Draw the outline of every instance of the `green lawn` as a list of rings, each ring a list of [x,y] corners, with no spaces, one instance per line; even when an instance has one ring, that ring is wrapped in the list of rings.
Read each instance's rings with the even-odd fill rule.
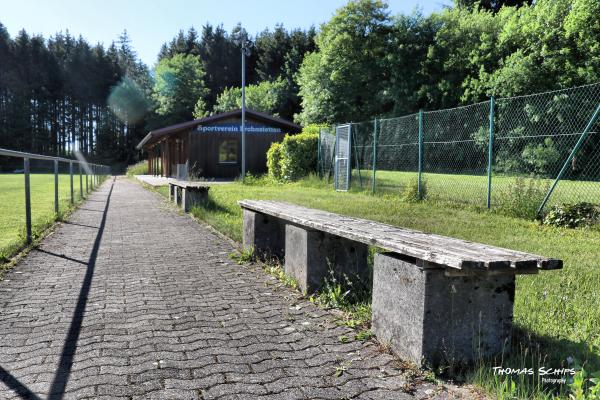
[[[0,174],[0,264],[11,256],[24,244],[25,230],[25,207],[24,178],[23,174]],[[31,203],[33,231],[35,235],[55,221],[56,217],[54,210],[54,174],[30,174],[31,192]],[[59,179],[59,196],[60,212],[65,211],[69,208],[70,196],[69,174],[60,174]],[[75,175],[74,180],[74,195],[76,201],[80,201],[79,175]],[[83,181],[83,191],[85,194],[85,175]]]
[[[486,175],[437,174],[424,172],[423,176],[427,183],[428,195],[431,199],[476,205],[486,207],[488,181]],[[549,205],[567,202],[587,201],[596,203],[600,202],[600,182],[588,181],[561,180],[556,188],[550,200]],[[417,177],[417,172],[406,172],[379,170],[376,174],[376,191],[392,193],[400,193],[406,185]],[[514,185],[515,177],[495,175],[492,178],[492,205],[499,205],[507,201],[509,188]],[[352,186],[355,190],[360,188],[362,183],[362,188],[371,190],[372,171],[362,170],[353,170]],[[549,179],[539,179],[539,189],[544,195],[554,180]]]
[[[459,208],[433,202],[415,203],[403,203],[398,196],[389,194],[373,195],[362,192],[339,193],[334,191],[316,179],[308,179],[303,182],[285,185],[275,185],[261,181],[244,185],[238,182],[228,185],[219,185],[211,188],[208,202],[201,207],[195,207],[191,213],[212,225],[218,230],[240,242],[242,237],[242,224],[241,211],[236,202],[241,199],[274,199],[383,222],[395,225],[563,259],[565,263],[562,271],[548,271],[535,275],[518,276],[515,306],[515,321],[517,342],[512,356],[491,363],[500,363],[505,367],[521,368],[539,363],[548,367],[560,367],[570,355],[580,362],[586,362],[592,371],[600,371],[600,229],[574,230],[546,227],[534,222],[465,207]],[[488,364],[484,370],[477,371],[479,377],[472,379],[494,392],[503,391],[519,397],[528,396],[537,389],[530,387],[536,384],[527,376],[521,377],[513,393],[509,388],[499,389],[507,380],[489,376],[491,369]],[[166,196],[167,188],[160,188],[159,192]]]

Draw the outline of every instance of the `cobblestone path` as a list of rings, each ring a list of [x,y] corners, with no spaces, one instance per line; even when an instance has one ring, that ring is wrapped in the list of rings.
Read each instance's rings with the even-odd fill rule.
[[[457,397],[448,388],[420,381],[394,357],[384,352],[373,342],[355,341],[349,328],[337,326],[333,312],[320,309],[299,297],[297,292],[282,286],[258,267],[239,266],[228,257],[234,246],[207,228],[168,207],[160,197],[123,177],[104,183],[78,210],[10,271],[0,283],[0,398],[63,399],[255,399],[337,399],[352,398],[371,399],[440,398]],[[350,343],[342,343],[340,337],[346,335]]]

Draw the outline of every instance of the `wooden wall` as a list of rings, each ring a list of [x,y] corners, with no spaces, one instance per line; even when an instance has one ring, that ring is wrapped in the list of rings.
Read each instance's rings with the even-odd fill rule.
[[[172,176],[176,174],[176,165],[188,163],[188,175],[209,178],[220,178],[231,179],[240,176],[241,170],[241,134],[237,132],[227,132],[225,127],[223,132],[201,132],[194,128],[168,135],[157,143],[153,149],[153,156],[161,158],[162,167],[154,173],[160,173],[164,176]],[[285,133],[263,133],[246,131],[246,171],[253,174],[261,174],[267,172],[266,161],[266,153],[273,142],[281,142],[285,136]],[[219,148],[222,143],[229,140],[237,142],[238,155],[236,163],[219,163]],[[222,119],[212,126],[225,125],[223,126],[240,125],[240,118],[232,117]],[[247,118],[248,125],[270,126],[262,122]]]
[[[189,167],[191,173],[195,173],[208,178],[234,178],[240,175],[241,171],[241,135],[238,133],[204,133],[193,130],[189,132],[190,138],[189,155],[190,159]],[[259,174],[267,172],[266,161],[266,154],[268,150],[273,142],[281,142],[286,134],[283,133],[246,133],[246,168],[248,173]],[[237,142],[238,146],[238,162],[234,164],[227,164],[219,163],[219,147],[224,140],[232,140]]]

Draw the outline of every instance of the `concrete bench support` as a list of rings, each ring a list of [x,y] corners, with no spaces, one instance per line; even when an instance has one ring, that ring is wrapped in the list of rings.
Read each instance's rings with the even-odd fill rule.
[[[177,188],[177,186],[173,185],[169,185],[169,201],[177,203],[176,202],[176,198],[177,192],[176,194]]]
[[[173,199],[176,206],[177,204],[177,206],[181,204],[181,188],[177,186],[171,185],[173,188],[173,192],[174,196]]]
[[[243,237],[243,244],[245,249],[254,248],[256,254],[262,257],[275,257],[283,259],[285,252],[285,223],[277,218],[264,214],[252,211],[253,210],[243,209],[244,228]]]
[[[515,274],[492,275],[448,276],[445,268],[423,268],[421,261],[388,254],[376,254],[374,267],[372,312],[373,330],[381,342],[390,344],[393,351],[401,357],[420,364],[424,361],[433,365],[471,362],[482,356],[489,356],[508,349],[511,333],[515,287]]]
[[[187,212],[196,204],[200,203],[208,198],[208,187],[187,187],[185,188],[181,188],[181,203],[184,211]]]
[[[330,272],[339,281],[346,277],[356,283],[365,282],[369,274],[369,269],[367,264],[368,246],[364,244],[336,236],[317,230],[306,228],[292,224],[287,224],[285,228],[285,273],[297,279],[300,288],[304,291],[311,293],[317,291],[323,284],[326,278],[330,277]]]
[[[169,200],[182,207],[185,212],[188,212],[192,207],[194,205],[207,199],[210,186],[204,186],[196,184],[192,184],[176,182],[169,182]]]

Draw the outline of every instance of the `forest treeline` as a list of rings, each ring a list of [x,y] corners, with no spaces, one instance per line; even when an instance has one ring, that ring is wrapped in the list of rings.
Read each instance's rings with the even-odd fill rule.
[[[147,67],[137,60],[125,34],[106,49],[101,45],[92,46],[82,38],[60,33],[46,40],[38,35],[30,36],[23,30],[12,40],[4,27],[0,23],[0,147],[52,155],[70,155],[75,148],[86,154],[92,154],[96,160],[126,160],[131,157],[135,136],[139,137],[144,131],[144,120],[121,121],[106,105],[112,89],[125,82],[127,77],[142,86],[150,87],[150,73]]]
[[[130,163],[140,156],[134,146],[150,129],[239,107],[241,103],[241,42],[246,41],[250,51],[247,61],[247,101],[249,107],[303,123],[332,123],[402,115],[422,109],[437,109],[480,101],[491,96],[510,96],[568,87],[600,81],[600,3],[596,0],[456,0],[454,6],[426,16],[419,13],[392,15],[383,0],[352,0],[336,11],[329,21],[317,28],[288,30],[280,24],[250,37],[239,24],[229,33],[220,25],[207,24],[199,30],[182,31],[163,46],[152,69],[140,62],[125,33],[109,46],[91,45],[83,38],[61,33],[47,39],[22,32],[12,39],[0,23],[0,147],[62,155],[78,148],[96,160],[111,163]]]

